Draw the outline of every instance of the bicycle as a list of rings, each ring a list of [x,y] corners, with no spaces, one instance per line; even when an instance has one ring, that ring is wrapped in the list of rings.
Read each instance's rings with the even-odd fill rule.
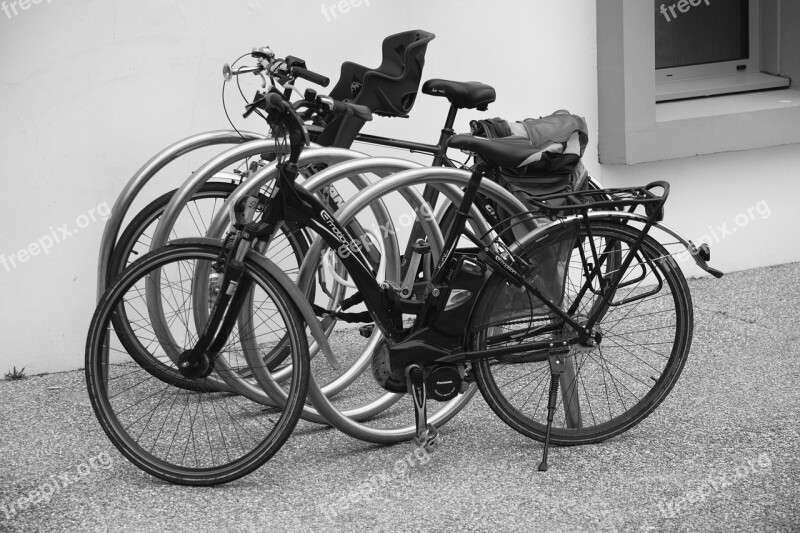
[[[494,91],[491,87],[477,83],[462,83],[443,80],[431,80],[423,85],[423,93],[446,97],[451,104],[446,122],[437,145],[425,145],[357,134],[356,139],[377,144],[427,152],[434,155],[434,162],[446,166],[454,166],[452,162],[446,158],[447,139],[454,134],[452,127],[457,111],[462,108],[485,107],[489,102],[494,100]],[[343,430],[349,430],[351,435],[371,441],[387,442],[405,438],[402,430],[381,432],[377,434],[360,428],[355,430],[348,427],[349,422],[342,418],[351,418],[355,421],[363,420],[381,412],[399,399],[398,395],[387,393],[371,403],[336,414],[339,418],[332,423],[327,416],[321,416],[311,408],[305,408],[303,414],[305,419],[320,423],[329,423]],[[401,261],[400,279],[402,279],[402,296],[408,296],[415,288],[423,285],[417,274],[420,269],[426,269],[430,273],[431,268],[429,264],[421,264],[423,257],[430,258],[433,254],[417,253],[412,245],[408,245]],[[180,189],[170,203],[173,210],[163,208],[168,212],[175,214],[175,205],[181,206],[189,193],[193,202],[194,196],[202,193],[209,184],[203,184],[208,177],[218,174],[222,167],[218,158],[211,164],[204,165],[186,185]],[[365,369],[364,362],[371,357],[377,339],[372,338],[360,356],[342,373],[331,380],[322,390],[324,394],[332,395],[336,394],[348,386],[358,377],[359,371]],[[258,391],[241,382],[237,382],[230,372],[227,380],[217,381],[218,390],[237,392],[257,402],[269,403],[267,399]],[[285,236],[292,246],[280,246],[280,249],[290,249],[292,252],[287,259],[292,263],[291,270],[302,256],[302,251],[308,247],[304,242],[304,234],[293,229],[289,235],[281,228],[281,234]],[[267,148],[269,143],[255,143],[245,152],[237,148],[235,156],[221,159],[226,165],[238,157],[259,155]],[[333,324],[329,317],[346,318],[342,309],[333,314],[327,308],[335,309],[342,298],[337,299],[332,295],[331,305],[316,308],[318,314],[326,314],[328,322],[327,332],[331,331]],[[443,423],[465,404],[470,395],[465,395],[451,405],[447,406],[436,420]],[[271,167],[264,167],[252,174],[246,188],[252,189],[253,184],[264,184],[265,172]],[[248,67],[235,71],[228,68],[225,73],[228,80],[237,74],[261,71],[263,67]],[[494,215],[484,202],[476,202],[483,217],[491,219]],[[328,158],[333,157],[334,163],[337,157],[353,157],[336,151],[331,155],[321,156],[319,160],[329,162]],[[159,223],[159,230],[164,224],[174,239],[175,235],[171,228],[174,224],[168,214],[166,222]],[[436,190],[426,186],[425,196],[434,202]],[[152,247],[160,246],[166,239],[163,232],[159,238],[158,232]],[[524,212],[524,205],[516,203],[507,212]],[[444,213],[444,222],[451,218],[455,210],[451,209]],[[351,231],[360,236],[364,236],[364,231],[355,226]],[[122,237],[118,250],[124,253],[127,248],[121,244],[127,241]],[[326,114],[319,111],[304,118],[320,117]],[[330,361],[334,358],[329,350],[324,350]],[[394,170],[408,168],[403,165],[395,165]],[[379,262],[372,255],[373,267]],[[363,86],[360,95],[368,95]],[[123,329],[125,324],[119,323],[117,329]],[[276,247],[272,240],[270,253]],[[335,202],[330,201],[332,207],[339,207]],[[328,194],[328,199],[334,198],[336,194]],[[343,68],[342,80],[347,78]],[[332,185],[328,184],[325,189],[332,190]],[[210,386],[211,378],[203,386]],[[285,377],[288,372],[282,372],[280,377]],[[364,120],[363,118],[346,117],[351,119]],[[165,379],[170,373],[161,373]],[[170,365],[170,360],[165,360],[166,366]],[[185,383],[179,378],[175,383]],[[420,226],[415,223],[414,232]],[[273,359],[273,363],[278,363],[279,359]],[[137,235],[137,229],[130,234]],[[428,241],[432,238],[428,231]],[[132,333],[126,336],[135,338]],[[200,186],[199,190],[190,188]],[[413,237],[408,243],[414,243]],[[288,93],[283,93],[285,100]],[[315,130],[313,125],[309,130]],[[312,351],[317,346],[312,345]]]
[[[111,259],[106,279],[114,279],[133,258],[141,253],[140,248],[154,248],[161,245],[157,237],[153,243],[152,234],[156,221],[162,220],[170,199],[188,197],[180,189],[163,195],[151,203],[136,216],[119,239]],[[444,95],[458,99],[452,105],[439,144],[432,146],[410,143],[406,147],[438,153],[436,157],[451,164],[442,157],[446,149],[444,141],[451,132],[457,108],[485,105],[487,99],[494,100],[494,90],[479,83],[461,84],[439,80],[449,88]],[[277,67],[284,70],[278,73],[287,81],[283,96],[287,99],[298,71],[303,73],[302,77],[324,83],[321,76],[305,69],[305,64],[294,59],[278,59],[267,49],[254,50],[253,55],[259,59],[259,65],[234,70],[227,67],[223,70],[228,81],[239,74],[268,72],[273,75]],[[186,216],[187,210],[196,229],[205,229],[202,212],[196,207],[204,197],[216,202],[228,196],[234,187],[233,182],[229,184],[210,181],[188,193],[189,203],[177,210],[178,216]],[[269,254],[274,258],[274,253],[281,255],[288,273],[296,269],[308,246],[306,237],[294,228],[282,227],[278,233],[283,237],[280,243],[272,242]],[[316,119],[317,126],[311,126],[321,135],[333,130],[320,125],[322,121],[318,119],[330,114],[347,119],[364,120],[369,117],[357,106],[349,106],[350,116],[342,114],[343,107],[335,100],[329,99],[326,108],[319,108],[307,119]],[[261,155],[269,143],[261,143],[258,148],[250,151],[243,156]],[[174,217],[168,225],[171,238],[177,238],[175,227],[177,223]],[[333,206],[336,193],[330,184],[325,188]],[[239,181],[257,170],[258,166],[252,166],[246,173],[239,176]],[[385,139],[386,145],[392,146],[404,142]],[[346,382],[338,381],[335,389],[339,390],[346,386]],[[195,176],[208,176],[203,167]],[[225,160],[227,164],[242,156],[241,154]],[[223,383],[217,383],[222,390],[232,390]],[[257,105],[251,104],[248,108],[248,113],[256,110]],[[221,168],[216,168],[210,175],[219,176]],[[362,96],[371,94],[365,86],[361,92]],[[371,137],[373,143],[384,142],[381,138]],[[118,319],[123,320],[126,315],[119,312]],[[125,324],[119,323],[117,328],[121,330]],[[162,373],[165,379],[170,374]],[[185,383],[179,379],[175,383]],[[346,142],[338,138],[339,143]]]
[[[611,198],[606,206],[586,203],[558,207],[561,217],[509,247],[496,237],[491,246],[465,228],[470,208],[484,175],[500,167],[515,167],[531,152],[502,141],[453,136],[449,146],[472,150],[480,159],[473,172],[422,301],[403,298],[391,283],[379,286],[360,244],[317,198],[296,185],[297,162],[308,139],[301,119],[278,95],[269,95],[264,103],[272,124],[287,131],[291,149],[269,194],[237,200],[236,213],[260,214],[258,223],[248,216],[239,221],[236,233],[221,244],[175,242],[138,260],[103,298],[87,342],[87,378],[96,415],[112,422],[117,418],[95,394],[103,394],[102,373],[88,370],[103,367],[104,353],[102,338],[125,285],[150,276],[154,266],[192,254],[215,260],[215,271],[222,279],[223,300],[215,299],[209,316],[194,316],[203,331],[193,348],[181,353],[180,367],[190,375],[201,375],[218,361],[216,352],[205,349],[226,344],[252,282],[269,280],[290,293],[299,290],[268,261],[250,252],[254,241],[270,238],[275,227],[285,220],[315,229],[330,248],[350,250],[338,257],[363,294],[365,305],[387,342],[374,356],[374,375],[388,389],[407,388],[414,400],[416,440],[429,447],[439,442],[438,430],[427,423],[427,398],[442,400],[460,392],[464,383],[475,380],[490,407],[513,429],[545,443],[539,470],[546,470],[549,444],[567,445],[603,441],[631,428],[651,413],[674,386],[688,355],[692,329],[691,296],[676,261],[648,233],[662,213],[670,187],[662,181],[644,187],[601,190]],[[497,382],[505,368],[529,370],[545,388],[546,408],[515,405],[504,387],[523,378]],[[276,398],[275,384],[259,349],[244,349],[244,356],[262,387]],[[634,383],[615,375],[612,379],[618,398],[609,398],[605,376],[637,346],[645,351],[626,365],[625,372],[645,375]],[[648,343],[661,329],[668,356],[648,357],[655,350],[638,344],[634,335],[645,334]],[[191,276],[196,289],[186,298],[204,308],[206,276]],[[318,341],[321,333],[314,325],[313,312],[305,300],[294,301]],[[110,438],[128,456],[129,435],[116,435],[114,423],[103,423]],[[594,411],[585,399],[604,392],[608,414]],[[586,373],[591,358],[599,358],[602,381]],[[628,345],[612,340],[620,321],[642,329],[615,333]],[[463,234],[477,246],[467,251],[455,247]],[[564,418],[555,419],[561,381]],[[627,217],[644,223],[642,230],[620,222]],[[417,316],[411,328],[403,326],[403,313]],[[722,274],[705,265],[705,257],[694,258],[716,277]],[[285,329],[302,333],[303,327],[293,322]],[[625,215],[597,208],[630,209]],[[300,387],[292,386],[286,396],[294,399]],[[319,400],[312,379],[310,392],[315,403]],[[610,270],[605,268],[614,257],[622,257]],[[675,321],[662,326],[664,312]],[[611,359],[602,354],[620,348]],[[548,204],[539,201],[539,209],[549,210]],[[390,178],[402,182],[402,172]],[[580,199],[592,192],[572,194]],[[643,206],[644,216],[632,211]],[[642,306],[644,312],[629,316]]]

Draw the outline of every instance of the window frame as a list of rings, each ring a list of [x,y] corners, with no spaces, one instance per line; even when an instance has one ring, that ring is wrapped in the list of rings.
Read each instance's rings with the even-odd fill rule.
[[[761,10],[760,0],[747,0],[748,12],[748,57],[744,59],[714,62],[678,67],[655,69],[656,89],[655,102],[663,102],[689,98],[703,97],[788,87],[791,81],[787,78],[762,72],[767,69],[762,67]],[[778,42],[770,42],[767,47],[774,47],[774,50],[765,50],[765,64],[769,63],[769,56],[777,55]]]

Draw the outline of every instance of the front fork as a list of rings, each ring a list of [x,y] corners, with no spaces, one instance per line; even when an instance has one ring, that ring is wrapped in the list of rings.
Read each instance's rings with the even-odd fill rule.
[[[256,236],[265,230],[262,224],[253,223],[256,212],[264,209],[266,198],[246,197],[239,200],[233,210],[236,232],[227,237],[219,256],[211,268],[215,274],[208,280],[209,288],[215,295],[208,320],[194,347],[183,352],[178,361],[178,368],[183,376],[192,379],[204,378],[214,370],[215,362],[232,331],[252,285],[252,279],[242,276],[245,258],[255,242]]]

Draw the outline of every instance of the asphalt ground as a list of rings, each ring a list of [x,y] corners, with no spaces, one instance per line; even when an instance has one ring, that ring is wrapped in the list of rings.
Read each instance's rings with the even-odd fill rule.
[[[537,472],[542,446],[505,427],[478,395],[457,417],[442,428],[444,444],[430,455],[410,444],[376,446],[355,440],[336,431],[301,422],[283,449],[257,472],[230,484],[213,488],[192,488],[169,485],[137,470],[116,451],[94,418],[81,371],[35,376],[25,380],[0,382],[0,531],[681,531],[800,531],[800,332],[800,263],[727,274],[721,281],[708,278],[689,280],[695,307],[695,331],[691,356],[673,392],[649,418],[623,435],[596,445],[552,449],[548,473]]]

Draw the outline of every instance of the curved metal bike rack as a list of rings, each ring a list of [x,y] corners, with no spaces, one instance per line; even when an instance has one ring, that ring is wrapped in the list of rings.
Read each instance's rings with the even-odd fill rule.
[[[231,130],[220,130],[207,132],[188,137],[165,148],[150,159],[132,176],[118,197],[112,209],[112,213],[105,226],[100,246],[98,268],[98,300],[106,289],[107,279],[107,271],[118,235],[119,235],[123,220],[135,197],[148,182],[164,167],[181,156],[204,147],[228,144],[238,144],[252,140],[265,139],[264,135],[247,131],[239,132]]]
[[[362,158],[340,163],[318,173],[301,185],[311,192],[315,192],[335,182],[346,178],[350,179],[357,188],[363,189],[372,184],[361,174],[368,171],[379,176],[386,176],[394,172],[423,167],[417,163],[395,158]],[[207,236],[212,237],[220,237],[227,227],[227,209],[242,196],[254,193],[275,177],[276,167],[270,166],[260,171],[236,190],[211,222]],[[369,357],[382,338],[376,334],[370,341],[360,358],[336,379],[323,387],[323,393],[330,397],[340,392],[358,378],[369,363]],[[384,237],[384,249],[388,255],[386,276],[391,279],[399,277],[400,261],[400,254],[395,231],[390,231]],[[403,396],[388,394],[367,406],[345,411],[346,415],[359,420],[365,419],[383,411]],[[439,229],[434,220],[426,220],[423,227],[430,237],[433,252],[439,256],[443,242]],[[405,189],[400,192],[414,210],[424,210],[428,205],[415,189]],[[376,213],[376,220],[390,226],[391,219],[382,202],[378,200],[371,203],[368,207]],[[318,423],[328,423],[309,406],[304,411],[304,419]],[[273,377],[277,382],[287,377],[291,369],[274,373]],[[274,400],[279,403],[282,399],[279,389],[275,388],[271,392]],[[304,292],[308,291],[312,278],[308,276],[307,283],[299,285]]]

